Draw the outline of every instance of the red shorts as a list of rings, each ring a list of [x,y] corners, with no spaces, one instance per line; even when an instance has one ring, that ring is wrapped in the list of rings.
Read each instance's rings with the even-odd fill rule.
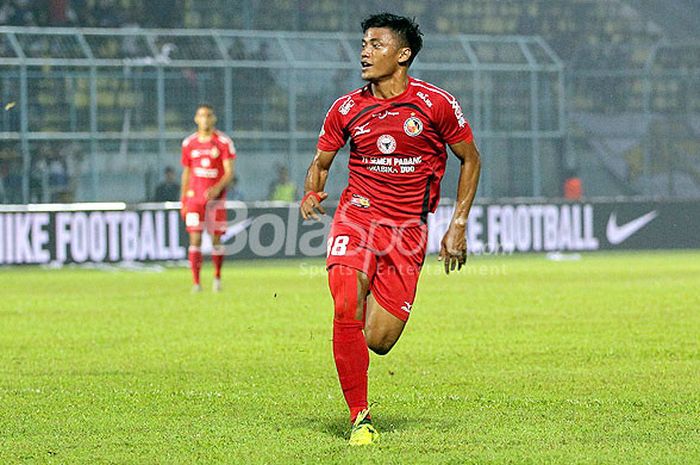
[[[427,225],[420,225],[403,228],[374,224],[368,227],[352,223],[333,221],[328,239],[327,266],[343,265],[361,271],[368,276],[370,283],[370,291],[381,307],[403,321],[408,320],[415,297],[419,275],[426,255],[427,235]]]
[[[220,235],[226,233],[226,222],[227,218],[224,204],[224,200],[213,200],[208,202],[204,202],[195,198],[191,198],[186,201],[186,206],[185,223],[187,232],[201,232],[206,229],[209,234],[213,234]]]

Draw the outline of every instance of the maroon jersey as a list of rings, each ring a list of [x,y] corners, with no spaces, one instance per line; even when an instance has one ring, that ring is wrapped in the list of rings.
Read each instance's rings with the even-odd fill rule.
[[[318,149],[325,151],[338,151],[350,138],[349,182],[340,199],[339,211],[345,211],[348,218],[355,221],[394,225],[426,222],[427,214],[435,210],[438,204],[440,183],[445,171],[447,156],[446,145],[463,141],[472,142],[473,135],[459,104],[453,96],[434,85],[410,77],[407,88],[401,95],[388,99],[374,98],[369,84],[336,100],[327,113],[318,142]]]
[[[183,140],[181,162],[183,167],[189,167],[191,175],[187,192],[188,197],[203,198],[205,191],[220,181],[224,174],[223,160],[236,158],[235,148],[232,140],[222,132],[215,130],[209,140],[203,142],[199,140],[197,133],[191,135]],[[221,191],[224,196],[225,192]]]

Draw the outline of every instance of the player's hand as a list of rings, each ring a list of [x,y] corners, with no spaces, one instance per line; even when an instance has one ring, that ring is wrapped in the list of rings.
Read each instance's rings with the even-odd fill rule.
[[[467,256],[467,247],[465,230],[465,226],[461,226],[453,223],[452,222],[441,242],[441,246],[438,260],[443,261],[446,274],[456,270],[459,271],[466,262]]]
[[[320,203],[328,197],[328,192],[317,192],[318,198],[313,195],[305,195],[305,196],[300,205],[300,208],[303,219],[306,220],[312,218],[316,220],[320,220],[318,214],[322,214],[325,215],[325,210]]]
[[[218,198],[221,193],[221,189],[214,186],[209,188],[205,191],[205,200],[209,201]]]

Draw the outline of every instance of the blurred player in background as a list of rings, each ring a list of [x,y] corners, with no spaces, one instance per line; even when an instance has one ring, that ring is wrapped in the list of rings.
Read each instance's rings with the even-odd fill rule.
[[[181,188],[177,181],[175,169],[171,166],[166,166],[164,173],[164,180],[156,188],[154,197],[154,201],[157,202],[176,201],[181,192]]]
[[[325,211],[320,203],[329,196],[323,189],[336,152],[350,139],[349,180],[334,217],[328,240],[327,264],[330,290],[334,301],[333,352],[340,383],[349,408],[352,425],[350,445],[370,444],[379,438],[369,416],[367,397],[368,348],[381,355],[387,354],[398,340],[408,319],[414,301],[419,274],[426,254],[428,213],[434,211],[438,204],[440,183],[445,170],[448,144],[461,163],[455,211],[441,245],[439,259],[444,261],[446,273],[462,267],[467,257],[466,234],[467,217],[477,188],[480,171],[480,157],[470,128],[456,99],[440,88],[408,76],[407,71],[422,46],[422,35],[417,24],[407,18],[385,13],[371,16],[364,21],[361,57],[362,77],[369,84],[336,100],[327,113],[319,138],[316,154],[307,172],[304,195],[300,207],[304,219],[316,218]]]
[[[182,215],[186,224],[186,229],[189,234],[189,258],[193,279],[193,292],[201,291],[200,274],[202,263],[201,242],[204,229],[211,235],[213,247],[212,256],[215,272],[213,288],[215,292],[221,291],[221,271],[224,255],[224,248],[221,244],[221,235],[226,231],[226,211],[224,205],[226,187],[231,181],[234,175],[234,168],[236,155],[233,141],[222,132],[215,128],[217,118],[211,105],[203,104],[197,108],[194,119],[198,131],[184,139],[182,145],[182,161],[183,170],[181,184]]]

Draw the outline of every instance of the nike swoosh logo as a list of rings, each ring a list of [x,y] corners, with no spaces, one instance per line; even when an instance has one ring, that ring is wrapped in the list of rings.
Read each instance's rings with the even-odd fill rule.
[[[616,245],[621,243],[637,232],[657,217],[658,213],[654,210],[619,227],[617,224],[616,212],[611,213],[607,225],[606,232],[607,238],[610,244]]]

